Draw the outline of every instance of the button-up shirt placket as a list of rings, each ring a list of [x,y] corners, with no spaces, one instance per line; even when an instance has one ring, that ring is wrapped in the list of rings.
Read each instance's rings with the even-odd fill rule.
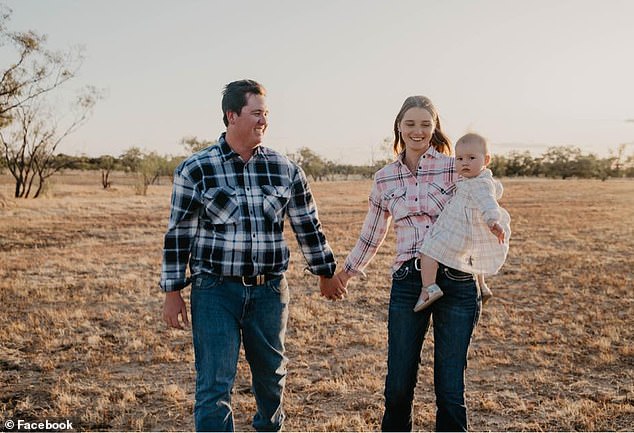
[[[369,201],[370,205],[359,240],[344,263],[344,270],[353,273],[361,273],[376,253],[385,237],[390,221],[394,220],[396,235],[396,257],[392,269],[396,270],[407,259],[418,255],[418,251],[427,232],[453,192],[454,172],[454,164],[453,159],[431,148],[420,158],[415,177],[403,162],[404,154],[399,155],[398,159],[376,173]],[[386,202],[385,192],[396,191],[401,188],[402,198],[406,207],[406,215],[399,215],[397,219],[392,213],[396,208]]]
[[[244,187],[246,204],[248,211],[251,232],[249,236],[250,244],[250,255],[253,265],[253,273],[257,275],[262,272],[259,265],[262,262],[258,256],[258,251],[261,251],[258,234],[264,229],[259,226],[261,218],[255,217],[260,215],[262,206],[261,199],[255,196],[255,190],[258,189],[257,184],[254,185],[255,172],[252,176],[250,170],[255,170],[255,160],[260,155],[254,154],[250,160],[244,165],[243,170]],[[256,209],[257,204],[260,210]]]

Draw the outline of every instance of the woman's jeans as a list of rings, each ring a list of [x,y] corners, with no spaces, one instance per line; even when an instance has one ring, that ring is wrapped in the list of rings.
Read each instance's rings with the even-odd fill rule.
[[[464,395],[464,373],[467,363],[467,354],[472,334],[480,313],[481,303],[473,276],[439,264],[437,283],[445,294],[427,308],[417,313],[412,310],[420,294],[422,285],[420,271],[416,270],[413,258],[393,274],[388,323],[388,368],[385,390],[385,411],[382,422],[382,431],[412,431],[412,406],[422,346],[432,316],[434,336],[434,382],[437,409],[436,416],[436,431],[467,431],[467,412]]]
[[[196,389],[194,413],[196,431],[233,431],[234,423],[231,405],[231,393],[235,379],[241,341],[252,373],[252,388],[257,404],[257,412],[253,419],[253,427],[258,431],[280,431],[284,420],[282,402],[287,370],[287,359],[284,354],[284,340],[288,315],[289,294],[287,281],[284,276],[256,286],[245,286],[239,282],[229,281],[215,275],[201,274],[193,278],[191,301],[191,311],[196,373]]]

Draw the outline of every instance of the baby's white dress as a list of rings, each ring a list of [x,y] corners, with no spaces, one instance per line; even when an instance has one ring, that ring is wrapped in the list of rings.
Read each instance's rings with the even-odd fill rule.
[[[456,191],[426,236],[421,249],[422,253],[449,267],[469,273],[488,275],[497,273],[504,263],[509,249],[510,229],[510,216],[506,210],[499,206],[497,199],[501,198],[503,191],[501,183],[493,177],[490,169],[486,169],[475,178],[459,178],[456,182]],[[505,232],[505,241],[501,245],[496,236],[492,234],[487,224],[490,219],[497,220]]]

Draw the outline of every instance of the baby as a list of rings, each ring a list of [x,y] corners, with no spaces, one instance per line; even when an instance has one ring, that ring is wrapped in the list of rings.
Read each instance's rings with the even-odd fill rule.
[[[460,176],[456,183],[456,192],[433,225],[423,243],[421,254],[422,292],[413,310],[419,312],[444,295],[442,291],[435,281],[439,263],[464,272],[476,274],[482,297],[482,302],[486,302],[492,295],[484,280],[484,275],[496,274],[505,261],[508,252],[510,233],[510,217],[507,211],[500,207],[497,201],[501,196],[503,189],[501,183],[492,177],[492,172],[486,168],[490,161],[490,155],[486,140],[478,134],[470,133],[460,138],[456,144],[455,168]]]

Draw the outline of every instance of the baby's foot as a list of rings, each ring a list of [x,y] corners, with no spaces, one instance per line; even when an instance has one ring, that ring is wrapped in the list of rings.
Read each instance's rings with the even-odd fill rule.
[[[438,299],[443,296],[443,292],[438,285],[434,283],[434,284],[428,286],[422,290],[418,300],[414,308],[414,312],[419,312],[430,305]]]
[[[493,294],[491,290],[486,284],[482,284],[480,288],[481,290],[482,302],[483,304],[493,297]]]

